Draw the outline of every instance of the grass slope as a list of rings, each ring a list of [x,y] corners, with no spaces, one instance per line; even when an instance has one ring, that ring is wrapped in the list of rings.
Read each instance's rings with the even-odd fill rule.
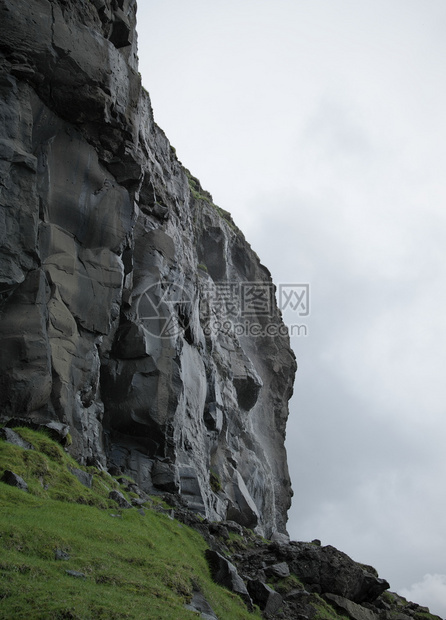
[[[36,450],[25,450],[0,440],[0,478],[6,468],[26,479],[29,489],[27,493],[0,482],[0,618],[9,620],[23,618],[42,619],[147,619],[172,620],[196,618],[200,615],[184,608],[195,587],[201,590],[219,617],[237,620],[260,618],[259,612],[250,615],[239,598],[212,581],[204,555],[206,543],[197,532],[149,508],[142,515],[135,509],[121,510],[107,497],[112,488],[120,488],[119,483],[105,472],[87,468],[93,475],[93,485],[91,490],[80,484],[69,468],[78,466],[60,446],[43,434],[25,428],[17,429],[23,438],[33,444]],[[68,553],[69,560],[55,560],[55,549]],[[71,576],[66,570],[82,573],[83,577]]]

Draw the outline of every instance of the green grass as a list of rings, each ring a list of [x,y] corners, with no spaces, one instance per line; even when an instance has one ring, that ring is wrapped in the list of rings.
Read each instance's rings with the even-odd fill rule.
[[[287,577],[283,578],[274,577],[270,577],[270,578],[267,584],[282,595],[284,596],[293,590],[304,590],[305,588],[304,584],[293,574],[291,574]]]
[[[198,618],[197,614],[183,608],[191,597],[194,586],[199,587],[219,617],[238,620],[261,618],[257,613],[250,614],[240,599],[213,582],[204,556],[206,542],[197,532],[147,507],[142,515],[135,509],[121,510],[107,497],[110,488],[123,488],[105,472],[95,472],[92,490],[83,487],[69,471],[68,466],[78,466],[60,446],[44,435],[27,429],[20,429],[20,434],[38,449],[27,451],[0,440],[0,477],[5,469],[10,469],[25,479],[29,487],[29,494],[0,482],[0,618],[9,620],[22,618],[41,619],[118,619],[122,618],[172,620]],[[55,560],[55,549],[60,549],[70,556],[69,560]],[[85,578],[76,578],[66,573],[67,569],[83,573]]]

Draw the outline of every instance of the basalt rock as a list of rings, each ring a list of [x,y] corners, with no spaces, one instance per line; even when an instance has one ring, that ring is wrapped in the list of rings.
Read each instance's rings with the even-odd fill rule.
[[[28,486],[24,479],[10,470],[5,470],[0,480],[5,483],[9,485],[28,492]]]
[[[387,581],[379,578],[374,568],[355,563],[349,556],[330,545],[321,546],[311,543],[295,542],[289,547],[287,552],[281,552],[286,559],[292,572],[299,575],[302,582],[309,587],[314,587],[321,593],[330,593],[344,597],[356,603],[360,603],[373,601],[381,594],[391,586]]]
[[[227,212],[213,205],[212,197],[180,163],[163,132],[155,125],[149,97],[137,71],[135,0],[0,0],[0,388],[1,420],[18,419],[39,424],[56,423],[69,429],[70,451],[83,465],[95,463],[131,476],[145,493],[180,493],[190,508],[214,521],[229,518],[269,536],[275,532],[284,533],[291,492],[283,439],[296,364],[275,298],[271,278]]]

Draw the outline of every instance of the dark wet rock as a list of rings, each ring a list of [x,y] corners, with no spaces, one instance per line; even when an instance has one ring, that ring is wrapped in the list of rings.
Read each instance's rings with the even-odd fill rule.
[[[254,603],[257,604],[264,613],[270,615],[274,615],[282,605],[283,601],[282,596],[279,594],[266,584],[258,580],[249,580],[247,585],[249,593]]]
[[[0,24],[0,61],[3,73],[0,82],[0,314],[0,421],[18,417],[34,424],[56,424],[48,428],[82,465],[94,462],[108,468],[112,466],[132,477],[144,493],[183,493],[189,507],[210,520],[232,519],[269,537],[273,531],[285,533],[291,490],[284,445],[285,429],[296,364],[287,336],[250,336],[249,330],[221,329],[228,316],[234,326],[282,324],[270,276],[227,212],[216,207],[197,179],[182,167],[163,132],[155,125],[149,97],[138,75],[136,40],[136,3],[132,0],[38,0],[3,0]],[[263,310],[247,306],[257,287],[268,304]]]
[[[265,573],[267,576],[271,576],[279,578],[285,578],[289,576],[290,572],[288,564],[285,562],[282,562],[275,564],[265,567]]]
[[[374,601],[381,594],[390,587],[387,581],[378,577],[375,572],[371,572],[369,567],[364,568],[361,564],[356,563],[347,555],[331,546],[321,546],[310,543],[297,543],[288,548],[293,551],[287,554],[287,561],[292,572],[298,575],[302,582],[308,586],[316,587],[320,593],[329,593],[344,597],[357,603]]]
[[[252,602],[247,589],[237,570],[233,564],[219,553],[209,549],[206,552],[206,558],[210,567],[212,576],[215,582],[229,589],[235,593],[241,596],[246,603],[248,607],[252,609]]]
[[[28,486],[26,482],[20,476],[9,470],[5,470],[0,480],[1,481],[9,485],[17,488],[24,491],[28,491]]]
[[[159,461],[156,461],[153,466],[151,474],[154,486],[161,490],[171,493],[176,493],[179,489],[179,485],[178,476],[175,468],[172,463]]]
[[[379,615],[366,608],[343,597],[332,594],[326,594],[325,599],[333,605],[340,613],[345,614],[352,620],[379,620]]]

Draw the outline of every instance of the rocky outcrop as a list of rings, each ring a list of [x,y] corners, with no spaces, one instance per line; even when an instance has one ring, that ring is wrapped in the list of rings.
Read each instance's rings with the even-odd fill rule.
[[[209,548],[205,553],[213,579],[219,584],[240,596],[250,610],[256,605],[261,611],[263,617],[283,620],[333,618],[362,620],[441,620],[425,607],[409,601],[389,590],[390,586],[386,580],[381,578],[373,567],[356,562],[346,554],[329,545],[325,546],[318,540],[310,542],[300,542],[287,540],[283,537],[276,541],[268,541],[249,530],[232,521],[213,523],[200,519],[185,507],[181,497],[166,494],[163,498],[173,507],[169,512],[170,517],[179,520],[197,530],[207,541]],[[155,509],[167,511],[161,507]]]
[[[0,410],[2,420],[38,425],[53,422],[69,427],[70,451],[81,463],[98,464],[132,476],[145,492],[179,492],[192,509],[212,519],[230,519],[267,535],[284,531],[291,493],[284,446],[285,427],[296,364],[275,300],[271,278],[227,213],[215,206],[196,178],[183,168],[162,131],[155,125],[149,98],[138,76],[135,25],[135,0],[0,0],[0,297]]]

